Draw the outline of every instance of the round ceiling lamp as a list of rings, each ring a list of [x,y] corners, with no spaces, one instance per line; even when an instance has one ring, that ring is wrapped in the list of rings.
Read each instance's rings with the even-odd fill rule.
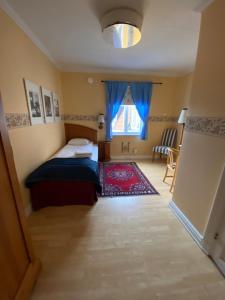
[[[116,48],[128,48],[133,46],[139,43],[141,39],[141,30],[143,18],[135,11],[131,9],[125,8],[121,8],[119,9],[115,9],[110,11],[105,14],[101,20],[101,23],[103,32],[103,36],[104,40],[111,44]]]

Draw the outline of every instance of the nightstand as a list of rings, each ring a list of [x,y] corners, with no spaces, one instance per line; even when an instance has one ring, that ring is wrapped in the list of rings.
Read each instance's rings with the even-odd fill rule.
[[[98,144],[98,153],[99,161],[103,162],[105,161],[109,161],[110,159],[110,141],[99,141]]]

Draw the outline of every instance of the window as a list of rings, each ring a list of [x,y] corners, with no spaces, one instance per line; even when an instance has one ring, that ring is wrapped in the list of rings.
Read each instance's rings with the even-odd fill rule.
[[[139,116],[138,112],[135,106],[136,105],[121,105],[119,110],[112,122],[112,131],[113,135],[141,135],[142,121]]]

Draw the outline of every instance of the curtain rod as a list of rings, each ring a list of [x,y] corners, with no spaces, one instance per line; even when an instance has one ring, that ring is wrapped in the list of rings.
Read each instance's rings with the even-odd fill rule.
[[[151,82],[152,84],[157,85],[161,85],[164,83],[160,82]],[[101,80],[102,83],[108,82],[110,80]],[[129,85],[131,82],[128,82]]]

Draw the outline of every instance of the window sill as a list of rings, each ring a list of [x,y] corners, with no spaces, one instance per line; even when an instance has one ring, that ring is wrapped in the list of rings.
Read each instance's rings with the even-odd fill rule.
[[[138,137],[141,135],[138,133],[114,133],[111,135],[116,136],[134,136]]]

